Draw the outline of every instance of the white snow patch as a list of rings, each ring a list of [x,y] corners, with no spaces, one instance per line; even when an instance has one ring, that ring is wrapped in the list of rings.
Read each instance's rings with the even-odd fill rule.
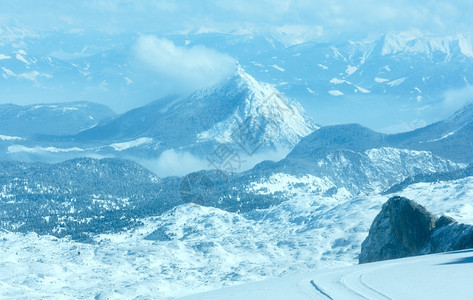
[[[18,153],[22,152],[31,153],[36,153],[47,152],[56,153],[77,152],[81,152],[85,150],[78,147],[66,148],[58,148],[50,146],[51,147],[38,147],[40,146],[32,147],[27,147],[20,145],[13,145],[8,147],[7,153]]]
[[[128,77],[125,76],[124,78],[126,82],[127,85],[133,84],[135,82],[133,80]]]
[[[16,77],[16,74],[12,71],[4,67],[2,67],[2,69],[4,72],[4,74],[2,74],[4,78],[12,77]]]
[[[4,54],[3,54],[0,53],[0,60],[10,59],[12,57]]]
[[[4,67],[1,68],[4,72],[3,77],[6,79],[10,77],[13,77],[21,79],[25,79],[29,80],[34,81],[38,78],[37,77],[51,78],[53,77],[49,74],[41,73],[37,71],[32,71],[19,74],[16,74],[12,71]]]
[[[370,93],[370,91],[361,87],[358,86],[348,81],[343,79],[333,78],[329,81],[329,82],[336,85],[345,83],[354,86],[356,88],[355,91],[356,92],[361,91],[359,92],[366,93]]]
[[[427,141],[428,142],[434,142],[442,140],[447,138],[455,134],[457,130],[450,132],[446,134],[439,138]]]
[[[148,137],[143,137],[132,141],[116,143],[113,143],[108,146],[112,147],[115,151],[123,151],[132,148],[151,143],[153,142],[153,139]]]
[[[18,53],[17,55],[16,53],[16,59],[28,65],[29,65],[29,63],[22,55]]]
[[[14,136],[0,135],[0,140],[9,141],[19,140],[23,140],[23,138]]]
[[[348,76],[354,73],[358,70],[358,67],[354,66],[348,65],[346,69],[346,71],[345,71]]]
[[[271,65],[271,67],[282,72],[286,71],[285,70],[285,69],[275,64]]]
[[[329,94],[333,96],[340,96],[344,95],[341,91],[337,90],[332,90],[328,91]]]
[[[390,80],[388,79],[383,78],[375,77],[374,80],[375,82],[380,83],[386,82]]]
[[[50,78],[52,78],[52,75],[48,74],[41,73],[35,70],[30,72],[18,74],[19,77],[25,79],[29,80],[34,81],[39,77]]]
[[[64,107],[60,107],[54,110],[58,110],[63,112],[70,111],[76,111],[81,110],[77,107],[71,106],[73,107],[67,106],[62,106]]]
[[[470,40],[466,38],[462,35],[462,37],[461,35],[458,42],[460,49],[461,53],[468,57],[473,58],[473,46],[471,40]]]
[[[355,86],[359,92],[360,91],[362,93],[366,93],[364,94],[370,93],[370,91],[359,86],[355,85]]]
[[[322,64],[318,64],[319,67],[325,70],[329,69],[328,68],[328,67]]]
[[[333,84],[339,84],[346,83],[347,81],[342,79],[334,78],[332,78],[329,82]]]
[[[313,94],[317,94],[316,91],[312,90],[312,89],[308,87],[306,88],[309,93]]]
[[[39,105],[34,105],[31,109],[35,110],[42,109],[48,109],[54,111],[68,112],[69,111],[79,111],[84,105],[79,104],[75,106],[50,105],[46,104],[37,104]]]
[[[387,84],[392,87],[398,86],[403,83],[406,79],[406,77],[402,77],[404,78],[400,78],[389,82]]]
[[[261,67],[261,68],[264,67],[262,64],[254,61],[252,61],[252,63],[254,66]]]

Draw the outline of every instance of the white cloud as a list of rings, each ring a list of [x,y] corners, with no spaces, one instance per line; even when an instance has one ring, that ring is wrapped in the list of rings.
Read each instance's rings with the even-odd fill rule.
[[[150,170],[156,174],[160,177],[175,176],[183,176],[192,172],[200,170],[209,169],[209,163],[206,161],[198,158],[194,156],[188,152],[179,152],[172,149],[163,152],[157,160],[143,160],[139,161],[142,165]]]
[[[456,111],[466,104],[469,103],[473,103],[473,85],[469,85],[464,88],[453,90],[448,91],[444,93],[444,97],[443,106],[442,110],[450,114]]]
[[[290,25],[286,24],[286,25],[276,27],[276,38],[287,46],[289,46],[302,43],[316,39],[323,35],[323,26],[315,26],[303,25],[299,24],[295,25]]]
[[[384,133],[391,134],[392,134],[411,131],[420,128],[424,127],[428,124],[425,120],[421,119],[415,119],[408,122],[403,122],[380,129],[379,131]]]
[[[138,162],[145,167],[156,174],[160,177],[175,176],[183,176],[190,173],[202,170],[215,170],[215,166],[210,163],[207,159],[197,157],[189,152],[182,151],[178,151],[171,149],[163,152],[158,159],[150,160],[139,160]],[[281,149],[278,151],[271,151],[263,153],[260,153],[249,156],[241,154],[241,164],[235,172],[242,172],[250,169],[262,161],[267,160],[278,161],[284,158],[289,153],[291,149]],[[226,171],[223,167],[222,171]]]
[[[139,37],[134,47],[134,52],[136,57],[141,64],[153,72],[166,82],[174,87],[178,86],[180,91],[188,91],[214,85],[234,71],[236,67],[236,63],[234,59],[228,55],[221,53],[217,51],[203,46],[185,47],[176,46],[172,41],[151,35],[146,35]]]

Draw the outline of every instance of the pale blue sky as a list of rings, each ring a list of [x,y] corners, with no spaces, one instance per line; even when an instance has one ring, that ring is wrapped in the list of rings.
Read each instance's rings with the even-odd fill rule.
[[[0,27],[15,25],[41,35],[56,31],[64,32],[75,31],[99,31],[106,34],[140,32],[187,32],[202,28],[226,32],[241,31],[274,32],[281,26],[291,26],[295,34],[306,34],[315,38],[336,38],[342,35],[363,35],[376,34],[392,31],[408,30],[414,28],[428,31],[436,34],[453,33],[470,30],[473,19],[473,1],[450,1],[428,0],[418,1],[396,0],[392,1],[374,0],[359,1],[355,0],[325,0],[321,1],[301,0],[247,0],[233,1],[211,0],[194,1],[190,0],[173,1],[163,0],[101,0],[79,1],[31,0],[1,0]]]

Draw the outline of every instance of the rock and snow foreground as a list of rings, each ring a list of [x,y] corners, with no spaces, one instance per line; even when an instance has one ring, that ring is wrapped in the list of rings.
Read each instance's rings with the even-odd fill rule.
[[[369,298],[382,298],[378,292],[394,298],[406,299],[410,292],[420,291],[419,286],[429,289],[429,280],[440,280],[448,273],[456,279],[449,288],[450,296],[460,300],[465,289],[452,290],[457,282],[460,287],[470,278],[471,268],[469,264],[436,265],[423,258],[386,263],[385,273],[381,264],[371,264],[344,271],[318,271],[329,268],[349,266],[357,263],[361,242],[367,237],[370,224],[389,196],[376,195],[352,197],[341,194],[330,197],[315,196],[309,189],[296,188],[294,198],[277,206],[244,214],[238,214],[190,204],[180,206],[158,217],[146,219],[143,227],[119,234],[103,234],[95,237],[95,243],[87,244],[45,236],[4,232],[0,236],[0,296],[32,298],[52,297],[75,298],[154,298],[179,297],[232,285],[318,270],[313,276],[303,277],[297,282],[292,279],[275,280],[288,283],[286,291],[294,291],[290,298],[295,299],[302,293],[315,293],[313,297],[327,297],[317,292],[312,282],[334,299],[356,297],[357,293]],[[398,194],[415,200],[437,216],[444,214],[464,223],[473,224],[473,205],[470,200],[473,195],[473,176],[457,180],[414,184]],[[449,263],[461,258],[453,254],[438,263]],[[395,282],[400,282],[404,289],[391,288]],[[405,272],[417,278],[410,282]],[[282,284],[266,294],[277,292]],[[243,294],[234,293],[237,298],[246,298]],[[440,274],[438,279],[430,274]]]

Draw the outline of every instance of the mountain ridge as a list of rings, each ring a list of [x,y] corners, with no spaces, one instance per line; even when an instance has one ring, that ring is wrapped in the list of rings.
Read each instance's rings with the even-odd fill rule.
[[[30,138],[38,135],[49,134],[57,135],[66,134],[74,134],[90,128],[107,121],[115,117],[115,113],[107,106],[100,104],[84,101],[76,102],[54,103],[26,105],[6,104],[0,104],[0,134],[18,136],[24,138]]]
[[[473,162],[473,155],[470,150],[473,146],[473,104],[466,104],[462,108],[446,119],[409,132],[394,134],[387,134],[376,132],[368,128],[358,124],[347,124],[328,126],[323,127],[304,138],[301,141],[288,155],[289,158],[308,156],[314,151],[323,149],[330,150],[349,150],[360,152],[373,148],[390,147],[422,151],[430,151],[439,156],[461,163],[468,163]]]

